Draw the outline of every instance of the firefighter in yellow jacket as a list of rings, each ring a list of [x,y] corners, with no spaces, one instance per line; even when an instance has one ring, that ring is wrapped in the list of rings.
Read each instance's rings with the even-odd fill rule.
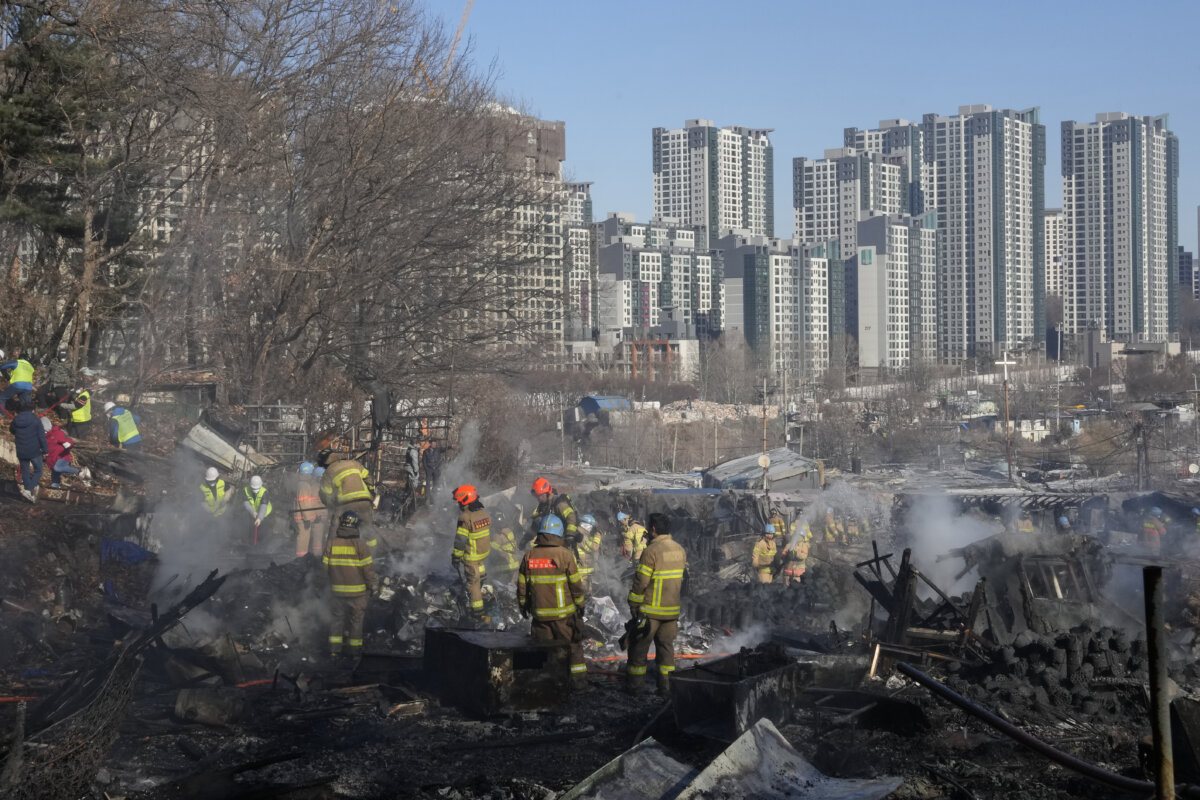
[[[515,534],[512,528],[507,526],[502,526],[492,538],[491,547],[491,562],[493,566],[493,576],[503,582],[510,583],[514,581],[521,562],[521,556]],[[497,513],[494,522],[499,525],[503,525],[503,514]]]
[[[326,449],[318,457],[319,465],[325,468],[319,491],[319,496],[324,506],[330,510],[331,525],[336,527],[344,511],[354,510],[360,519],[360,534],[367,545],[373,549],[377,542],[371,522],[374,508],[374,495],[368,472],[361,463],[344,455]]]
[[[486,573],[485,562],[490,552],[490,518],[479,498],[475,486],[463,485],[455,489],[453,495],[460,509],[452,554],[452,566],[461,573],[466,588],[470,610],[473,616],[484,620],[482,586]]]
[[[521,563],[517,585],[518,602],[523,616],[532,617],[531,636],[538,641],[566,641],[569,647],[570,671],[575,688],[586,688],[586,667],[582,648],[583,628],[581,618],[585,600],[581,577],[574,554],[563,544],[563,522],[554,514],[543,516],[534,547],[526,553]]]
[[[797,521],[792,523],[790,543],[784,547],[782,559],[783,565],[783,581],[785,586],[801,582],[805,573],[812,540],[812,534],[808,522]]]
[[[776,530],[774,524],[768,523],[764,526],[763,535],[755,544],[752,550],[752,564],[759,582],[766,584],[772,583],[774,575],[774,566],[778,550],[776,542]]]
[[[585,514],[580,517],[579,525],[580,541],[576,547],[580,572],[583,577],[583,585],[585,593],[591,593],[591,581],[600,555],[601,547],[603,543],[602,536],[593,515]]]
[[[622,541],[620,551],[621,555],[625,556],[632,564],[637,564],[647,544],[647,529],[625,512],[619,511],[616,516],[621,528]]]
[[[360,655],[363,645],[363,626],[369,595],[376,591],[378,584],[370,549],[360,537],[359,530],[361,521],[356,511],[348,510],[340,514],[336,530],[323,559],[333,597],[334,611],[329,637],[330,654],[335,657],[347,653],[352,656]]]
[[[525,544],[540,532],[542,521],[548,515],[556,515],[563,524],[565,545],[572,548],[578,543],[578,517],[569,494],[558,493],[546,478],[538,477],[531,486],[531,493],[537,500],[537,505],[533,513],[530,533],[525,540]]]
[[[644,618],[649,622],[646,630],[628,644],[628,685],[631,691],[637,691],[644,681],[650,644],[654,644],[658,671],[657,688],[660,695],[667,695],[669,688],[669,679],[675,668],[674,644],[678,631],[682,587],[687,557],[683,547],[673,540],[670,534],[669,519],[665,514],[651,513],[648,519],[649,542],[642,554],[636,570],[628,600],[634,621]]]

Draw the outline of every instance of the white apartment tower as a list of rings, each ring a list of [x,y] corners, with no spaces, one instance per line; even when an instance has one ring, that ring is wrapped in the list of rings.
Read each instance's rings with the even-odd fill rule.
[[[847,308],[847,329],[857,340],[859,369],[879,375],[890,370],[904,370],[916,363],[932,363],[936,360],[937,286],[937,246],[936,213],[930,212],[917,218],[907,215],[877,216],[858,223],[858,250],[846,263],[848,299]]]
[[[902,177],[903,168],[880,154],[861,152],[852,148],[826,150],[824,159],[812,160],[800,157],[793,160],[793,202],[796,237],[802,243],[815,243],[838,239],[844,253],[852,253],[857,245],[857,223],[873,214],[900,214],[907,189]]]
[[[1054,295],[1065,299],[1064,263],[1067,240],[1066,235],[1065,220],[1062,209],[1046,209],[1043,213],[1044,247],[1043,270],[1045,291],[1046,295]]]
[[[695,119],[686,121],[684,129],[654,128],[653,133],[653,217],[669,225],[704,228],[710,242],[733,231],[766,236],[773,236],[773,151],[769,138],[770,129],[754,129],[743,127],[716,127],[711,120]]]
[[[922,124],[927,155],[937,176],[932,198],[942,236],[939,243],[939,362],[952,365],[975,356],[1001,357],[1005,352],[1044,340],[1043,230],[1045,134],[1037,108],[1021,111],[993,109],[986,105],[961,106],[957,116],[924,115]]]
[[[1104,330],[1111,341],[1167,341],[1174,330],[1178,274],[1178,213],[1177,208],[1178,140],[1169,129],[1167,115],[1139,117],[1120,112],[1098,114],[1094,123],[1062,122],[1063,213],[1066,233],[1064,326],[1067,333],[1080,333],[1094,327]]]
[[[564,185],[564,198],[562,220],[564,244],[564,312],[568,338],[590,338],[595,327],[595,248],[590,190],[591,182],[569,182]]]
[[[859,152],[880,155],[889,163],[897,165],[901,170],[901,179],[905,187],[900,212],[916,216],[934,208],[934,195],[936,187],[936,162],[926,148],[925,131],[921,124],[902,119],[880,120],[878,129],[862,130],[853,127],[844,129],[844,147],[854,149]]]

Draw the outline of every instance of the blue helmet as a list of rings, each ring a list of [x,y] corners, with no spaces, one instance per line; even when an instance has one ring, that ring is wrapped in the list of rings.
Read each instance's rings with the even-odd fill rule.
[[[628,515],[622,511],[618,511],[616,517],[618,521],[623,521],[628,519]]]
[[[311,462],[305,461],[300,464],[299,469],[299,473],[303,475],[311,475],[314,471],[314,466]]]
[[[1062,527],[1069,527],[1070,523],[1068,517],[1064,516],[1060,516],[1058,520],[1058,524]]]
[[[764,528],[764,534],[769,534],[774,535],[776,532],[775,527],[772,523],[767,523]]]
[[[1200,508],[1193,507],[1191,510],[1192,514],[1196,516],[1200,516]]]
[[[540,526],[539,533],[547,534],[563,538],[564,526],[561,520],[558,516],[552,514],[544,517]]]
[[[1151,514],[1154,516],[1162,516],[1163,512],[1161,508],[1156,506],[1151,509]]]
[[[579,521],[580,525],[586,525],[590,528],[596,526],[596,521],[593,515],[585,514],[581,516]]]
[[[314,468],[313,474],[316,476],[320,476],[324,475],[326,471],[325,467],[318,466]]]

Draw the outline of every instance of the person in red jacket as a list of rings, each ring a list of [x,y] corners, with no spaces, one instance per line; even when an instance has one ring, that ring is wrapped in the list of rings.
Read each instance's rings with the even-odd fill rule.
[[[78,474],[79,470],[72,465],[72,450],[74,443],[61,427],[51,424],[46,434],[48,449],[47,461],[52,467],[52,477],[51,488],[61,488],[62,474]],[[42,417],[43,423],[49,422],[49,418]]]

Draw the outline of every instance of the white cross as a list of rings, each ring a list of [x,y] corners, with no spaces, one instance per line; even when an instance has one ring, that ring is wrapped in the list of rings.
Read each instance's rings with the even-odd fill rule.
[[[1004,381],[1007,382],[1008,378],[1008,367],[1011,365],[1016,366],[1019,362],[1004,360],[995,362],[995,364],[1004,366]],[[1007,351],[1004,355],[1005,359],[1009,358]]]

